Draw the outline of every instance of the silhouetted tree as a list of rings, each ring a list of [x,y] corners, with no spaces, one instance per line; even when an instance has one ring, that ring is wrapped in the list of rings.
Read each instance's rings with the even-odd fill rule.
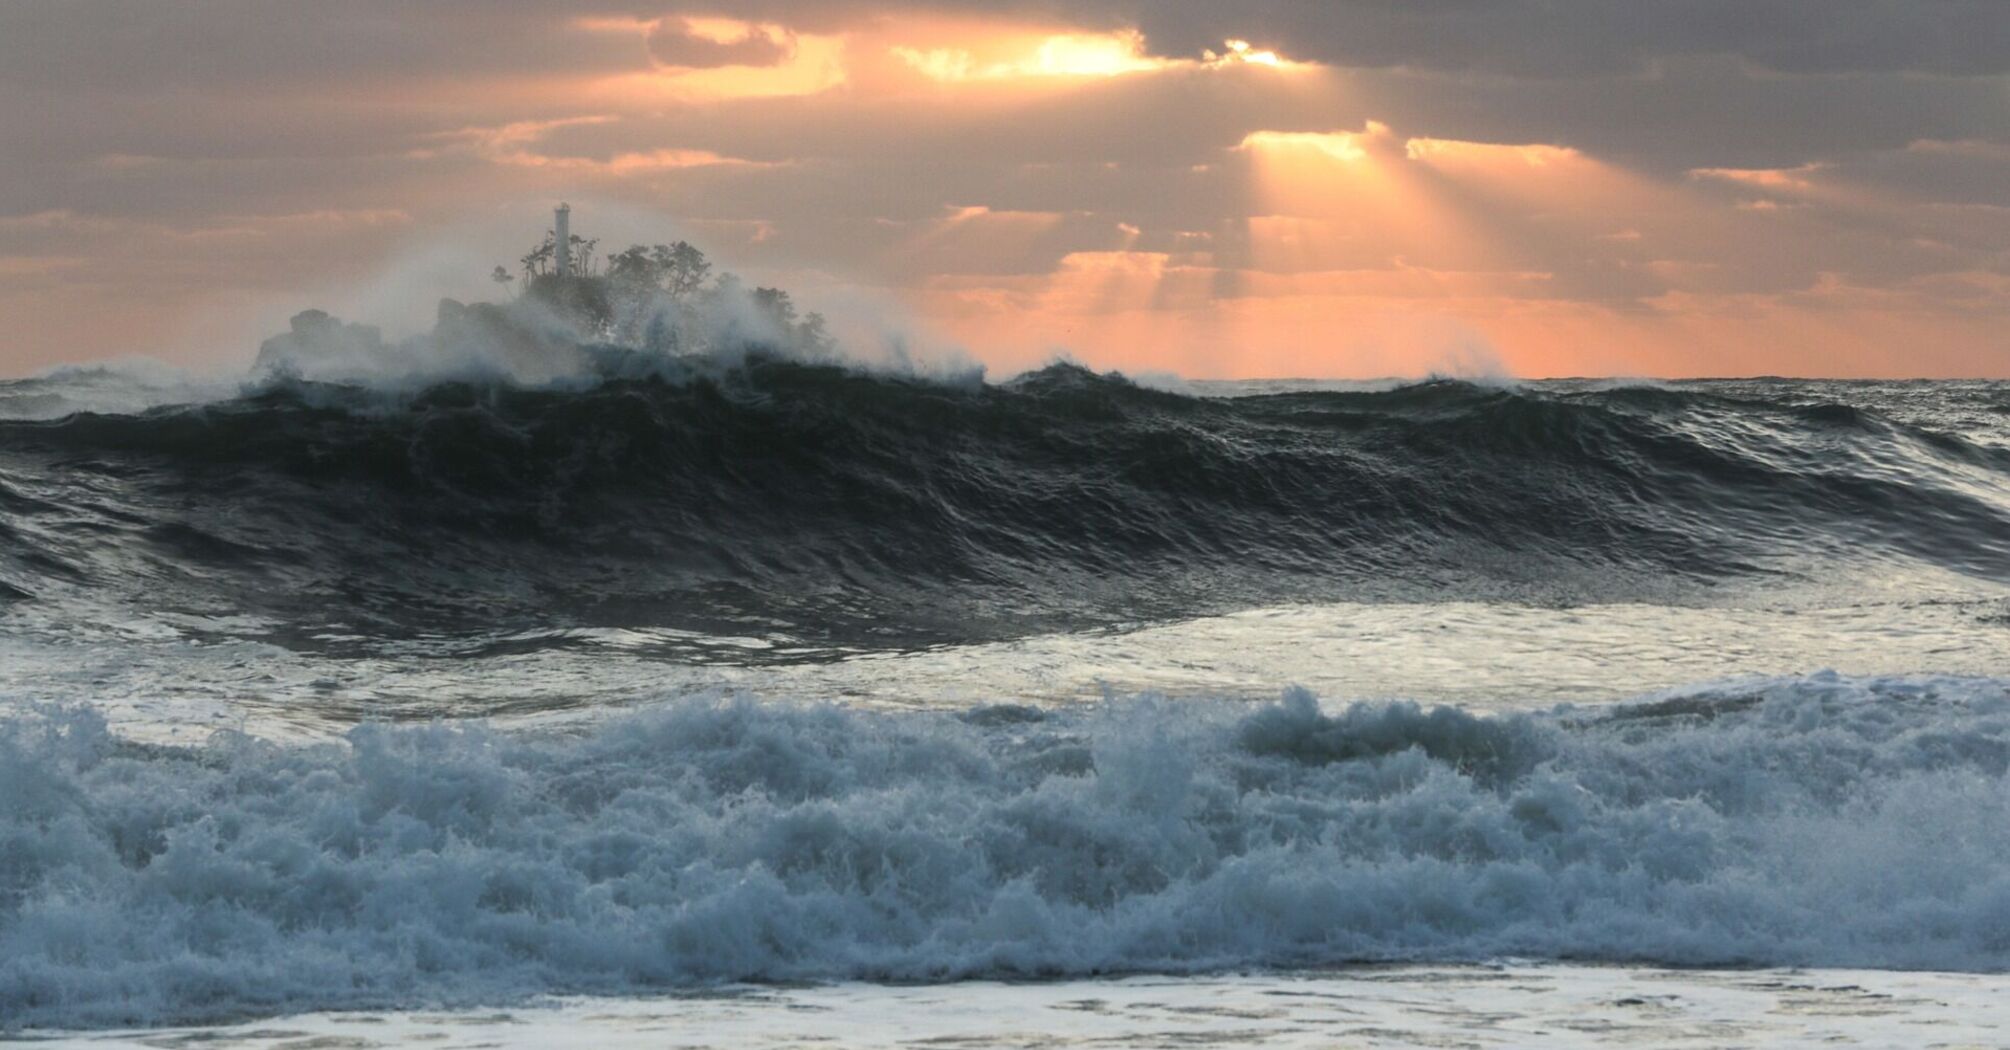
[[[612,329],[615,317],[607,282],[601,278],[572,276],[561,277],[554,272],[537,276],[526,289],[526,295],[549,306],[558,314],[575,322],[586,330],[606,333]]]
[[[688,243],[680,241],[673,245],[660,244],[648,247],[634,245],[608,259],[608,278],[633,286],[657,286],[675,299],[682,300],[699,290],[713,267],[701,251]]]
[[[607,276],[610,281],[633,288],[655,288],[661,279],[660,270],[652,258],[650,250],[641,245],[633,245],[627,249],[608,258]]]
[[[571,256],[575,272],[578,276],[592,276],[594,267],[594,255],[598,242],[597,238],[588,239],[575,234],[569,237]]]
[[[704,298],[714,302],[722,302],[729,301],[743,294],[744,283],[737,275],[730,272],[723,272],[714,279],[712,287],[705,291]]]
[[[701,287],[713,266],[700,250],[682,240],[668,247],[659,245],[652,249],[652,259],[656,260],[661,268],[665,290],[674,298],[680,300],[686,299]]]
[[[797,339],[802,348],[821,354],[831,352],[835,347],[835,339],[829,334],[827,321],[820,312],[810,312],[796,329]]]
[[[533,278],[545,275],[555,255],[555,236],[548,230],[544,241],[519,260],[524,268],[526,286]]]
[[[680,310],[666,308],[669,303],[695,302],[702,309],[723,305],[733,309],[722,332],[728,340],[752,337],[730,318],[744,316],[737,307],[750,303],[773,327],[755,337],[763,342],[776,341],[777,347],[823,353],[834,347],[825,317],[814,312],[800,318],[790,293],[778,288],[760,287],[748,292],[740,278],[729,272],[714,272],[714,264],[697,248],[684,240],[672,244],[634,245],[598,260],[598,239],[572,235],[562,248],[549,230],[543,241],[519,260],[523,279],[521,292],[602,333],[639,342],[653,350],[673,352],[688,335]],[[554,263],[560,250],[567,250],[573,263],[569,277],[558,279]],[[509,287],[516,278],[499,265],[490,276],[500,287]]]
[[[786,334],[791,333],[794,327],[796,318],[795,308],[789,294],[784,290],[768,287],[757,287],[752,294],[752,299],[756,307],[772,321],[780,331]]]

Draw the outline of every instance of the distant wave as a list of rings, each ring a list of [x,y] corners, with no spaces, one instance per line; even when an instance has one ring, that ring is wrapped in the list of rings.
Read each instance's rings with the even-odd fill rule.
[[[1165,392],[1060,364],[1001,385],[938,382],[755,357],[731,365],[602,352],[599,379],[556,388],[456,382],[404,391],[277,380],[235,398],[128,413],[0,423],[0,603],[131,595],[136,607],[225,610],[298,626],[295,641],[572,626],[662,626],[745,635],[776,631],[831,645],[921,645],[1191,615],[1274,601],[1403,597],[1600,601],[1822,575],[1828,565],[1902,562],[1994,580],[2010,578],[2010,452],[1994,386],[1938,400],[1974,411],[1944,427],[1907,392],[1761,383],[1706,387],[1482,386],[1446,380],[1385,389],[1204,397]]]
[[[494,1003],[542,993],[629,993],[740,980],[935,979],[1326,965],[1361,960],[1475,960],[1501,957],[2003,971],[2010,953],[2010,681],[1817,676],[1698,691],[1612,709],[1494,718],[1390,704],[1324,714],[1302,693],[1265,708],[1125,702],[1065,714],[1002,706],[949,715],[742,703],[680,703],[572,736],[493,732],[480,726],[354,729],[346,744],[288,749],[225,733],[198,747],[148,747],[119,740],[88,712],[53,709],[0,722],[0,1016],[8,1026],[78,1026],[201,1021],[277,1012]]]

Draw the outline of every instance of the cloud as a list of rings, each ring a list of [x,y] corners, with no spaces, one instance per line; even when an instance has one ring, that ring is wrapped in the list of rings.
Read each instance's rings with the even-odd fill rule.
[[[781,27],[732,22],[727,20],[665,18],[653,24],[647,32],[646,43],[651,58],[660,65],[672,68],[714,68],[726,66],[774,66],[790,58],[796,49],[793,35]]]
[[[1693,177],[1720,180],[1773,192],[1798,194],[1811,192],[1815,187],[1811,177],[1821,170],[1822,165],[1811,163],[1788,169],[1697,168],[1689,172]]]
[[[1237,33],[1304,58],[1351,66],[1424,68],[1529,77],[1579,77],[1651,72],[1657,59],[1725,55],[1780,72],[1826,74],[1911,72],[1980,77],[2010,72],[2010,23],[1999,0],[1657,0],[1645,4],[1607,0],[1414,0],[1404,3],[1352,0],[1313,4],[1295,0],[1250,0],[1230,6],[1196,0],[1170,0],[1139,7],[1139,21],[1156,48],[1172,54],[1204,46],[1224,33]]]
[[[1726,371],[1742,360],[1820,363],[1801,341],[1849,340],[1858,369],[1906,365],[1903,340],[1879,357],[1867,334],[1913,330],[1973,369],[2010,372],[2010,44],[2010,6],[1966,0],[1328,0],[1077,0],[706,0],[434,0],[334,0],[277,15],[257,0],[74,0],[0,7],[0,254],[19,294],[0,294],[0,325],[17,334],[0,366],[103,351],[93,340],[131,340],[145,319],[75,315],[84,286],[111,292],[105,313],[174,307],[198,315],[215,300],[296,297],[420,243],[465,215],[534,238],[550,200],[572,199],[583,232],[620,240],[615,213],[659,216],[757,282],[897,297],[1000,364],[1071,344],[1089,361],[1203,372],[1352,371],[1401,360],[1403,340],[1490,339],[1520,371]]]
[[[1187,59],[1238,38],[1291,57],[1352,67],[1448,71],[1542,78],[1567,78],[1650,73],[1659,60],[1722,55],[1773,71],[1798,74],[1917,73],[1965,77],[2010,74],[2010,22],[2000,0],[1492,0],[1244,0],[1230,5],[1214,0],[1081,0],[1062,6],[1049,0],[912,0],[894,4],[836,0],[738,0],[736,15],[827,28],[854,24],[871,14],[932,15],[1026,23],[1066,21],[1091,30],[1141,29],[1155,55]],[[695,1],[685,8],[701,12],[715,5]]]

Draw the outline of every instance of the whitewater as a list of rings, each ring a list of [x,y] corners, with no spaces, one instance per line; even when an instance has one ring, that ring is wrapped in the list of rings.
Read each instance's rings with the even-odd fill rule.
[[[532,380],[465,370],[396,382],[285,371],[228,383],[102,368],[0,383],[0,1018],[0,1031],[107,1045],[174,1039],[536,1045],[590,1031],[596,1044],[882,1045],[900,1038],[981,1044],[1111,1043],[1607,1045],[1612,1042],[2000,1043],[2010,926],[2010,384],[1841,382],[1209,384],[1159,390],[1066,364],[996,383],[761,355],[666,361],[585,345],[581,372]]]
[[[294,1008],[378,1009],[411,1004],[475,1005],[543,993],[610,993],[735,981],[940,980],[1533,957],[1712,965],[1782,965],[1999,970],[2010,962],[2009,699],[1993,681],[1924,678],[1855,681],[1827,675],[1609,709],[1488,718],[1403,704],[1349,706],[1329,716],[1303,691],[1254,710],[1136,700],[1059,713],[1000,705],[947,714],[892,714],[752,702],[676,703],[564,737],[445,725],[353,729],[340,745],[284,748],[228,733],[186,750],[125,745],[85,712],[53,711],[6,725],[8,923],[0,939],[0,1000],[22,1025],[207,1020]]]

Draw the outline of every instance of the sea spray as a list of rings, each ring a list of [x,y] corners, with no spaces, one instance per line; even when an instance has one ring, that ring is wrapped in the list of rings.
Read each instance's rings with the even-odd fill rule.
[[[118,740],[88,711],[51,708],[0,725],[0,1012],[9,1026],[86,1026],[193,1021],[274,1012],[500,1002],[543,993],[634,993],[741,980],[943,979],[1522,957],[1999,971],[2010,957],[2010,694],[2003,679],[1812,677],[1687,692],[1652,703],[1493,718],[1400,705],[1322,709],[1303,693],[1266,708],[1124,699],[1080,711],[984,708],[965,713],[878,713],[819,705],[686,700],[568,734],[504,731],[478,724],[356,728],[343,743],[288,748],[225,732],[198,746],[147,747]]]

